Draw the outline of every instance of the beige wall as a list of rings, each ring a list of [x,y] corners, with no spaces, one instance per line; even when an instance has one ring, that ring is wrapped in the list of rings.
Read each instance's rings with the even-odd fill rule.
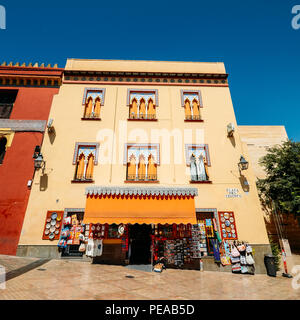
[[[229,122],[233,122],[237,127],[229,89],[225,86],[194,86],[189,88],[201,90],[204,108],[201,110],[204,122],[198,123],[184,122],[184,110],[181,106],[180,93],[181,86],[175,85],[113,85],[63,84],[58,95],[54,99],[49,118],[53,118],[56,135],[55,141],[51,144],[49,136],[45,135],[42,151],[46,164],[45,172],[48,176],[48,188],[44,191],[40,191],[40,180],[41,170],[36,172],[19,245],[31,245],[38,244],[45,245],[54,244],[58,242],[42,241],[42,234],[47,210],[63,210],[67,208],[85,208],[85,187],[93,185],[125,185],[124,181],[126,177],[126,166],[118,162],[120,150],[122,159],[124,142],[149,142],[144,140],[138,141],[124,137],[123,133],[119,137],[119,124],[121,120],[127,127],[127,136],[134,129],[142,129],[149,134],[151,129],[178,129],[180,133],[189,128],[193,134],[193,138],[182,141],[182,154],[176,156],[176,162],[181,157],[183,163],[175,165],[173,151],[174,143],[171,143],[171,160],[169,164],[161,163],[158,169],[159,184],[125,184],[129,186],[176,186],[197,187],[200,195],[195,198],[196,208],[215,208],[220,211],[234,211],[237,223],[238,238],[256,244],[268,244],[264,221],[258,198],[251,163],[247,171],[243,171],[249,183],[249,192],[244,192],[239,179],[239,172],[237,164],[241,154],[248,158],[246,145],[241,142],[238,129],[234,135],[234,139],[228,139],[226,127]],[[104,146],[104,141],[96,141],[100,129],[112,129],[116,134],[115,145],[117,162],[113,164],[98,164],[94,170],[94,184],[71,184],[76,166],[72,165],[75,142],[100,142],[100,156]],[[202,142],[209,145],[211,164],[209,168],[210,179],[213,184],[190,184],[189,168],[185,165],[184,143],[195,143],[196,129],[205,133]],[[126,106],[127,88],[157,89],[159,96],[159,105],[157,109],[158,122],[128,122],[128,107]],[[106,88],[105,101],[101,111],[101,121],[82,121],[83,109],[82,100],[85,87]],[[82,64],[69,60],[67,64],[67,68],[90,70],[101,64],[100,70],[115,68],[120,63],[124,67],[121,62],[105,62],[83,61]],[[146,71],[150,68],[172,72],[182,66],[182,70],[189,69],[195,64],[179,63],[175,66],[171,63],[144,63],[143,67]],[[199,64],[194,65],[197,72],[216,72],[215,64]],[[241,198],[226,198],[226,188],[238,188]],[[140,64],[125,62],[131,69],[140,68]],[[160,149],[167,148],[167,144],[160,140]],[[225,71],[224,64],[217,64],[219,69]]]
[[[286,131],[284,126],[239,126],[238,128],[241,138],[241,140],[247,144],[247,146],[255,177],[260,178],[265,178],[265,173],[263,167],[259,164],[259,160],[267,153],[267,147],[272,147],[276,145],[282,144],[282,142],[287,140],[288,138]]]

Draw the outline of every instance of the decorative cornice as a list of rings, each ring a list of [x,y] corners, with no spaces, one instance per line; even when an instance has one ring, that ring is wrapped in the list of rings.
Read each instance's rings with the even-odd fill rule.
[[[1,67],[5,67],[7,69],[26,69],[26,70],[30,69],[35,70],[40,69],[44,70],[47,69],[52,69],[65,70],[62,68],[58,68],[58,64],[54,64],[52,68],[51,65],[52,64],[48,64],[46,67],[44,62],[39,65],[38,62],[37,62],[33,64],[31,62],[26,65],[26,63],[25,62],[20,65],[19,61],[14,64],[13,65],[13,62],[6,63],[8,62],[4,61],[1,63]]]
[[[82,71],[66,70],[64,73],[63,83],[86,83],[101,84],[105,83],[110,84],[116,83],[121,84],[141,84],[164,85],[186,85],[194,86],[192,85],[205,86],[228,86],[227,77],[228,79],[228,74],[220,73],[221,74],[213,73],[215,74],[201,73],[174,73],[142,72],[122,72]]]
[[[64,69],[59,68],[55,64],[52,68],[51,65],[45,66],[43,63],[39,66],[36,62],[33,66],[32,63],[27,65],[24,63],[20,66],[19,62],[14,65],[11,63],[7,64],[4,61],[0,67],[0,86],[11,87],[51,87],[58,88],[61,84],[62,75]]]
[[[135,195],[158,196],[198,196],[198,192],[197,188],[193,188],[167,187],[126,187],[114,186],[110,187],[104,186],[96,186],[94,187],[87,187],[85,193],[87,195]]]
[[[17,132],[18,131],[22,131],[22,132],[26,131],[31,132],[35,131],[38,132],[43,132],[45,131],[46,121],[44,120],[18,120],[4,119],[0,119],[0,128],[9,128],[13,131]]]

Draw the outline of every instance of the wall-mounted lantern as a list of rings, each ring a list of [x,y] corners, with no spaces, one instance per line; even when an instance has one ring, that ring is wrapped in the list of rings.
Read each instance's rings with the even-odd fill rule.
[[[233,123],[229,123],[227,126],[227,133],[228,137],[232,137],[234,133],[235,129],[235,128]]]
[[[240,158],[240,163],[239,161],[238,166],[241,172],[241,170],[247,170],[249,165],[249,162],[247,161],[246,160],[242,155]]]
[[[34,161],[34,167],[35,169],[39,169],[42,168],[45,162],[43,159],[43,157],[41,153],[40,153]]]
[[[50,133],[54,132],[54,128],[53,123],[54,120],[51,118],[50,118],[47,124],[47,128],[49,133]]]
[[[43,167],[45,163],[45,161],[43,159],[43,155],[41,153],[41,147],[37,145],[35,148],[33,156],[34,160],[34,167],[35,169],[39,169]]]

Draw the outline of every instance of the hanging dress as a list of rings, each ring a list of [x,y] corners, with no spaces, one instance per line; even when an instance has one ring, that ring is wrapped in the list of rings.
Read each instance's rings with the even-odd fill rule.
[[[199,160],[197,164],[198,170],[198,180],[201,181],[206,181],[207,179],[207,177],[204,163],[204,159],[202,155],[200,155]]]
[[[193,181],[197,181],[198,179],[197,171],[196,160],[194,156],[192,155],[190,159],[190,163],[191,179]]]

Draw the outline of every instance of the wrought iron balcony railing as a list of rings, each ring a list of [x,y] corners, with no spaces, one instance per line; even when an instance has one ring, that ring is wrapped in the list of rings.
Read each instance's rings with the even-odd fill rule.
[[[74,179],[74,181],[91,181],[93,180],[93,176],[91,175],[87,175],[87,173],[84,177],[84,175],[79,175],[77,174]]]
[[[200,115],[186,115],[185,120],[202,120]]]
[[[100,118],[100,114],[99,113],[95,113],[93,112],[91,113],[85,113],[83,118],[86,119],[98,119]]]
[[[140,175],[141,174],[137,175],[129,175],[131,174],[127,175],[127,179],[125,180],[130,181],[157,181],[157,176],[156,174]]]
[[[135,114],[131,114],[129,115],[129,119],[147,120],[155,120],[156,118],[156,114],[142,114],[140,113],[139,115]]]

